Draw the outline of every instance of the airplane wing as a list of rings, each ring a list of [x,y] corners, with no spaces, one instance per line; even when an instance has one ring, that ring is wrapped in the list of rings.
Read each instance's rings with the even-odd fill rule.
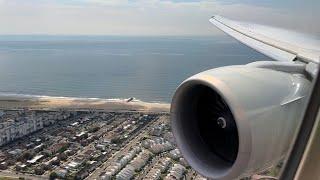
[[[320,41],[313,37],[311,37],[298,33],[281,29],[264,26],[255,24],[251,24],[227,19],[220,16],[213,16],[209,21],[221,30],[233,37],[244,44],[258,51],[275,60],[282,61],[300,61],[313,66],[318,65],[320,60]]]

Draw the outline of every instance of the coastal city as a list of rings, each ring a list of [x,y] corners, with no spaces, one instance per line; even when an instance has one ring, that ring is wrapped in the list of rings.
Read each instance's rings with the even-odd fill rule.
[[[144,112],[110,112],[83,110],[84,111],[50,110],[41,110],[18,109],[14,110],[0,110],[0,177],[5,177],[5,179],[90,179],[105,180],[114,179],[118,180],[137,179],[164,179],[168,180],[179,179],[185,179],[204,180],[205,178],[195,172],[188,164],[182,156],[176,146],[169,124],[170,119],[168,113],[156,112],[158,113]]]
[[[82,111],[41,111],[22,109],[24,110],[6,110],[0,111],[0,143],[1,147],[0,156],[0,176],[5,177],[19,177],[25,179],[182,179],[186,177],[190,179],[205,179],[191,169],[187,163],[182,157],[175,145],[172,133],[170,132],[169,117],[167,113],[112,112]]]

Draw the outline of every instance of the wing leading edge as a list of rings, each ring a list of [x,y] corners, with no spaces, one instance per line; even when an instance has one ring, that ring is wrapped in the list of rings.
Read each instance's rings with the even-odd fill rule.
[[[213,16],[210,20],[215,26],[229,35],[233,37],[244,44],[276,60],[281,61],[291,61],[298,60],[307,63],[314,63],[319,64],[320,54],[320,41],[311,38],[300,34],[275,28],[253,24],[235,21],[224,18],[220,16]]]

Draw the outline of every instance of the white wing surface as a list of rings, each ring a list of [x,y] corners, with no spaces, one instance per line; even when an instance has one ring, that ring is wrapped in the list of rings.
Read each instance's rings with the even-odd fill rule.
[[[223,31],[241,42],[254,49],[276,60],[281,61],[293,61],[298,60],[307,63],[312,63],[319,64],[320,54],[320,42],[317,38],[294,32],[282,29],[265,26],[230,20],[226,18],[219,16],[213,16],[210,20],[210,22]]]

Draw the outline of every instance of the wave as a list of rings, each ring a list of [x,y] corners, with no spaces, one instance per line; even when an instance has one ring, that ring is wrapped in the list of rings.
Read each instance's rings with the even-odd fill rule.
[[[180,53],[170,53],[156,52],[150,52],[152,53],[148,53],[152,55],[156,55],[171,56],[183,56],[186,54]]]
[[[39,100],[52,99],[56,99],[82,101],[95,101],[114,102],[125,102],[129,100],[131,101],[129,102],[144,102],[141,100],[133,97],[127,98],[103,98],[85,97],[75,97],[57,96],[39,95],[22,94],[14,93],[4,93],[0,92],[0,99],[13,99],[32,100]]]

